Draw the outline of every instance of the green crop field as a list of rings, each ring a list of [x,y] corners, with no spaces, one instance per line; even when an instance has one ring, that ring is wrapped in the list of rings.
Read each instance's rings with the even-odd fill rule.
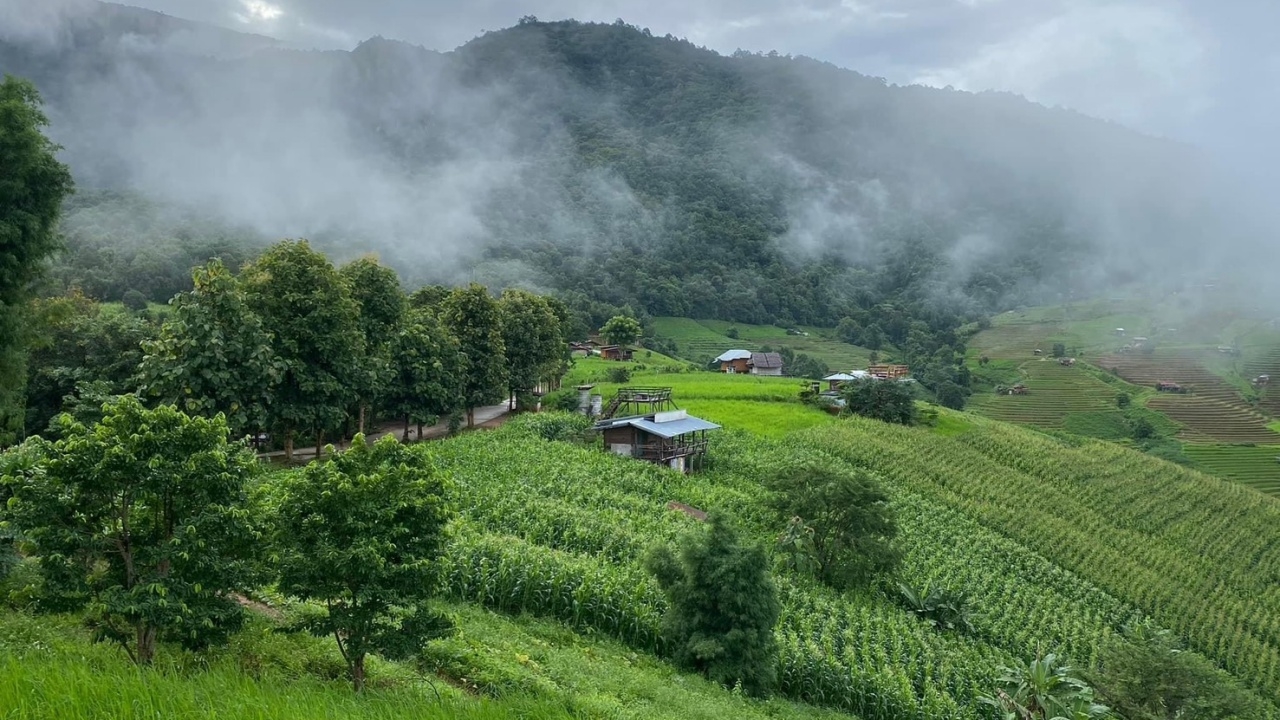
[[[1280,389],[1252,386],[1250,380],[1259,375],[1275,373],[1280,388],[1280,335],[1267,323],[1222,311],[1157,304],[1096,302],[1078,305],[1035,308],[1004,314],[970,340],[968,359],[977,379],[987,382],[971,400],[972,410],[996,419],[1111,440],[1128,440],[1127,414],[1115,405],[1116,394],[1126,392],[1166,439],[1176,438],[1201,469],[1269,492],[1280,493],[1271,468],[1255,460],[1244,460],[1250,452],[1223,449],[1243,444],[1280,445],[1280,426],[1274,421],[1280,411]],[[1067,369],[1041,357],[1048,356],[1054,343],[1062,343],[1078,361],[1077,369]],[[1006,384],[1025,382],[1031,392],[1022,396],[998,396],[986,391],[997,383]],[[1155,352],[1125,352],[1124,344],[1137,334],[1156,340]],[[1156,382],[1175,382],[1187,389],[1187,394],[1155,393]],[[1239,348],[1238,355],[1219,351],[1223,345]],[[976,361],[983,355],[992,362],[984,369]],[[1123,337],[1115,329],[1125,328]]]
[[[654,330],[658,336],[674,341],[681,357],[692,361],[709,360],[730,349],[739,348],[755,352],[766,345],[775,349],[785,346],[825,362],[834,372],[866,367],[871,350],[847,344],[831,337],[832,330],[808,327],[794,328],[806,334],[798,335],[788,334],[787,329],[765,325],[751,325],[713,320],[695,320],[686,318],[660,317],[653,320]],[[737,330],[738,338],[734,339],[727,335],[731,328]]]
[[[1280,446],[1218,445],[1187,444],[1184,452],[1204,471],[1242,483],[1264,492],[1280,495]]]

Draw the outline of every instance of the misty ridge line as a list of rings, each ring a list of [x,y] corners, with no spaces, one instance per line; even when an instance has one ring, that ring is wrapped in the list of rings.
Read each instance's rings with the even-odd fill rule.
[[[446,54],[376,37],[347,52],[296,51],[264,38],[88,0],[58,0],[15,21],[13,0],[0,4],[0,71],[32,75],[48,99],[53,134],[82,187],[126,189],[177,207],[193,208],[269,238],[308,236],[340,258],[375,251],[412,283],[470,281],[548,289],[547,263],[531,254],[548,245],[583,264],[619,252],[685,252],[696,246],[705,215],[748,204],[765,208],[740,234],[717,229],[712,241],[729,255],[740,249],[744,264],[829,262],[842,267],[881,266],[903,252],[938,258],[920,285],[939,302],[998,307],[1107,292],[1119,285],[1193,286],[1223,272],[1241,273],[1234,254],[1262,252],[1256,236],[1216,194],[1210,168],[1187,149],[1065,111],[1049,110],[1010,96],[893,86],[812,60],[717,54],[624,27],[538,22],[488,34]],[[723,80],[724,95],[699,104],[681,96],[681,83],[701,89]],[[683,183],[700,182],[716,192],[691,192]]]

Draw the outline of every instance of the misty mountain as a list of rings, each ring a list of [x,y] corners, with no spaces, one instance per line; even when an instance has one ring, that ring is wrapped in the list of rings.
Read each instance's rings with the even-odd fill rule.
[[[72,255],[87,248],[81,271],[120,259],[119,246],[154,279],[157,265],[180,267],[209,248],[302,235],[341,257],[374,251],[414,282],[480,281],[558,290],[581,299],[655,314],[827,325],[885,302],[927,306],[952,315],[990,311],[1017,303],[1082,295],[1157,274],[1178,283],[1211,266],[1186,260],[1209,237],[1230,242],[1210,166],[1191,149],[1065,110],[1045,108],[1011,95],[897,86],[813,60],[741,52],[728,57],[633,26],[525,20],[445,53],[375,37],[349,52],[301,52],[277,43],[122,6],[63,0],[17,24],[0,23],[0,70],[35,80],[47,99],[52,129],[82,189],[64,221]]]

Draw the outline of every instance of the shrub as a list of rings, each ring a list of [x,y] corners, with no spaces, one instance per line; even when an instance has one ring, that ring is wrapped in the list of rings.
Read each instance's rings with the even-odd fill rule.
[[[546,412],[542,413],[521,415],[513,419],[509,425],[549,441],[582,441],[589,437],[591,420],[583,414],[562,412]]]
[[[579,409],[579,394],[574,390],[568,389],[551,392],[543,398],[543,407],[547,410],[575,411]]]
[[[135,289],[130,289],[123,294],[122,299],[122,303],[129,311],[138,312],[147,309],[148,304],[147,299],[141,292]]]
[[[841,393],[846,402],[846,412],[897,424],[914,425],[917,421],[917,411],[911,389],[906,383],[867,379],[846,383],[843,387]]]
[[[618,384],[625,384],[631,381],[631,371],[628,367],[622,366],[616,366],[608,369],[606,373],[606,378],[608,382]]]
[[[712,516],[708,530],[683,537],[678,553],[664,546],[653,549],[646,562],[671,604],[663,620],[663,632],[673,644],[676,663],[727,687],[740,687],[750,695],[765,696],[776,682],[776,642],[773,631],[781,610],[763,548],[743,543],[736,528],[724,516]]]

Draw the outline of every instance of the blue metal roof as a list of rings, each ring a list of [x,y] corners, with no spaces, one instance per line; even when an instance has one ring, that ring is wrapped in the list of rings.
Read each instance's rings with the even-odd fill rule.
[[[691,416],[682,419],[659,423],[643,418],[630,419],[627,424],[654,435],[668,439],[696,431],[719,429],[721,426],[699,418]]]

